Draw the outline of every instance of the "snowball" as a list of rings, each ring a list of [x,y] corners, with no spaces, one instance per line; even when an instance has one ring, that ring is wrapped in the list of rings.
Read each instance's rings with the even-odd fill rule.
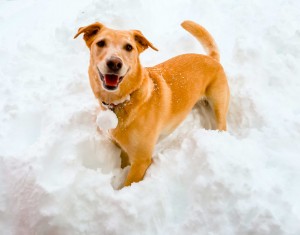
[[[100,111],[97,117],[97,118],[96,122],[99,128],[104,131],[111,129],[113,129],[117,127],[118,123],[118,119],[115,113],[109,109],[105,111]]]

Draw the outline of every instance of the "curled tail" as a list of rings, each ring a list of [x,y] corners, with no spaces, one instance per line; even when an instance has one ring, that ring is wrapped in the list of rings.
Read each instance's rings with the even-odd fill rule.
[[[220,56],[217,45],[216,44],[213,38],[207,30],[203,27],[196,23],[192,21],[184,21],[181,25],[181,26],[195,37],[201,43],[205,50],[208,55],[218,61],[220,60]]]

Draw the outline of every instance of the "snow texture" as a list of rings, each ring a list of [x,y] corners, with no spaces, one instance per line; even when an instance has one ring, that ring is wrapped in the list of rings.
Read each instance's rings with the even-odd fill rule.
[[[97,118],[96,122],[99,128],[103,131],[107,131],[107,130],[116,128],[118,124],[118,119],[114,112],[109,109],[101,111],[100,111],[97,116]]]
[[[245,1],[223,0],[216,1],[192,0],[153,1],[132,0],[42,1],[1,0],[0,5],[0,225],[0,234],[11,235],[100,235],[164,235],[168,234],[181,235],[205,234],[210,235],[266,235],[300,235],[300,13],[300,2],[296,0],[261,0]],[[160,51],[147,50],[140,56],[144,66],[154,65],[180,53],[202,53],[203,49],[198,42],[179,26],[184,19],[193,20],[206,27],[216,40],[221,54],[221,61],[227,73],[231,94],[231,100],[228,118],[228,132],[207,131],[202,128],[196,113],[192,113],[176,131],[157,145],[153,156],[154,160],[143,181],[121,190],[115,190],[124,178],[128,169],[120,170],[120,150],[98,131],[96,120],[99,106],[92,94],[87,75],[89,52],[81,38],[72,40],[78,28],[97,21],[101,22],[112,28],[127,29],[139,29]]]

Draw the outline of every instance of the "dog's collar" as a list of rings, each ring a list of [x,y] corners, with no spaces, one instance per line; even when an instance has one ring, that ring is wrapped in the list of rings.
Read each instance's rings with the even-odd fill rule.
[[[115,101],[111,103],[107,103],[103,101],[102,102],[102,106],[108,109],[113,110],[119,105],[124,103],[128,101],[130,101],[130,95],[127,95],[127,96],[119,100]]]
[[[102,101],[102,106],[108,109],[113,110],[114,109],[116,105],[112,104],[104,103],[106,102]]]

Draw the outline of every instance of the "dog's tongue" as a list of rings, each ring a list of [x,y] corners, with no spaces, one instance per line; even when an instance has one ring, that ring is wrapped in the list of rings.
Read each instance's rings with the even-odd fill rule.
[[[119,81],[119,76],[117,75],[111,74],[107,74],[104,76],[105,82],[105,84],[108,86],[112,86],[116,87],[118,85]]]

